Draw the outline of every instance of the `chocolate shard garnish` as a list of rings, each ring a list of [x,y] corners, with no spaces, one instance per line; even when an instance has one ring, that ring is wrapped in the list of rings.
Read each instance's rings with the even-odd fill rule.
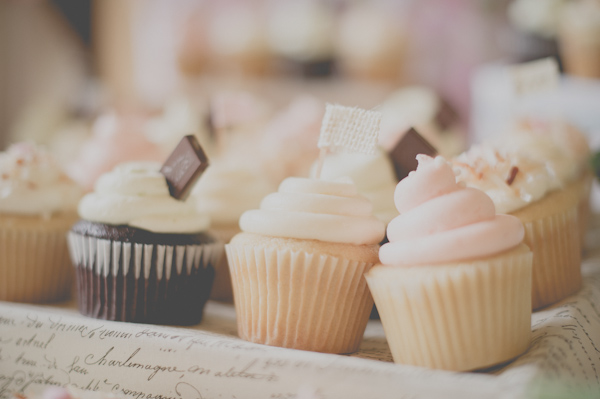
[[[418,163],[415,157],[419,154],[425,154],[434,157],[437,155],[437,150],[413,128],[410,128],[401,138],[389,154],[393,164],[398,181],[402,180],[404,178],[412,171],[416,170]]]
[[[442,130],[445,131],[459,122],[459,116],[455,110],[450,104],[449,102],[443,99],[440,99],[440,103],[438,111],[435,117],[435,120]]]
[[[162,166],[160,172],[165,176],[171,196],[179,200],[185,200],[188,196],[193,186],[209,164],[207,157],[194,135],[186,135],[179,143]]]
[[[514,166],[513,166],[510,171],[509,176],[506,181],[507,185],[512,185],[519,171],[518,167]]]

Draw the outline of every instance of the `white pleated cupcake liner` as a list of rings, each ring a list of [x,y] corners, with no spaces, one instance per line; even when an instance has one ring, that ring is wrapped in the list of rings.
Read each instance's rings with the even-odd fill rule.
[[[531,252],[525,250],[518,252],[511,252],[486,260],[467,262],[449,265],[403,267],[376,266],[365,276],[375,300],[389,345],[395,362],[405,364],[456,371],[464,371],[487,367],[510,360],[525,351],[530,341],[531,315]]]
[[[194,324],[200,321],[203,306],[208,298],[214,277],[214,265],[218,262],[223,250],[221,242],[191,245],[167,245],[132,243],[90,237],[71,232],[68,236],[70,252],[77,271],[78,301],[80,310],[83,314],[97,318],[113,320],[140,322],[153,322],[165,324]],[[194,314],[188,318],[190,312]]]
[[[65,235],[67,230],[63,228],[20,229],[17,225],[7,227],[0,227],[0,300],[7,301],[39,303],[55,301],[65,299],[71,294],[74,274],[70,260]]]
[[[258,246],[227,244],[226,249],[232,279],[239,334],[241,338],[253,342],[275,346],[329,353],[350,353],[358,350],[373,302],[363,274],[372,267],[372,263],[358,262],[332,256]]]

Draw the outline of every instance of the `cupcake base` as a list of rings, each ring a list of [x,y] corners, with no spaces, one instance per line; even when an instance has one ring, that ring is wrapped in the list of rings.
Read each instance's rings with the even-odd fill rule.
[[[532,292],[532,308],[537,309],[552,304],[577,292],[582,287],[580,226],[578,212],[582,188],[582,181],[577,181],[561,190],[554,191],[540,200],[524,208],[512,213],[523,222],[525,229],[524,243],[529,246],[534,255],[533,259]]]
[[[516,248],[488,258],[441,265],[422,265],[410,267],[376,265],[365,275],[377,306],[388,342],[395,362],[405,364],[456,371],[464,371],[484,368],[510,360],[525,351],[530,341],[531,317],[531,274],[532,254],[526,246],[522,244]]]
[[[303,240],[262,236],[257,234],[242,233],[235,236],[229,245],[225,246],[231,272],[239,334],[242,339],[267,345],[329,353],[350,353],[357,350],[364,333],[373,301],[363,276],[378,259],[378,245],[361,246],[346,244],[327,243],[314,240]]]
[[[80,220],[69,233],[69,245],[77,277],[78,303],[80,312],[87,316],[101,319],[142,323],[187,325],[198,324],[201,320],[204,306],[210,293],[214,276],[214,267],[222,251],[222,244],[208,234],[161,234],[124,226],[112,226]]]
[[[0,300],[5,301],[40,303],[63,300],[71,295],[74,275],[67,248],[66,235],[70,228],[77,219],[77,214],[58,214],[46,219],[39,216],[0,215]]]

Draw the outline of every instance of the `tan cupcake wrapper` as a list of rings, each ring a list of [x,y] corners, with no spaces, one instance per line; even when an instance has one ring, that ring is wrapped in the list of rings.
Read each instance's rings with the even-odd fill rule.
[[[525,351],[530,341],[531,315],[531,270],[532,254],[524,245],[491,258],[445,265],[405,267],[376,266],[365,276],[375,300],[389,345],[395,362],[445,370],[464,371],[487,367],[510,360]]]
[[[580,186],[572,185],[562,190],[556,191],[537,202],[512,214],[522,219],[525,229],[524,243],[529,246],[533,254],[532,299],[532,308],[537,309],[552,304],[577,292],[582,287],[581,264],[581,253],[580,224],[578,210],[580,205],[581,191]]]
[[[328,255],[258,246],[227,244],[226,249],[232,279],[239,334],[241,338],[253,342],[275,346],[329,353],[351,353],[358,349],[364,333],[373,301],[363,275],[372,267],[372,263],[353,261]]]
[[[69,217],[52,217],[49,221],[38,217],[1,216],[0,218],[0,300],[7,301],[41,303],[61,300],[70,296],[73,286],[74,274],[67,247],[66,234],[71,224],[76,219]]]
[[[587,170],[584,174],[575,184],[575,189],[580,191],[580,197],[578,205],[578,219],[579,227],[580,243],[582,250],[585,246],[585,240],[587,233],[591,209],[590,208],[590,193],[594,176],[591,170]]]

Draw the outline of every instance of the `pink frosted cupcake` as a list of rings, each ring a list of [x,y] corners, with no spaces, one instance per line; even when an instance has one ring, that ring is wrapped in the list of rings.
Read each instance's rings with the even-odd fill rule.
[[[147,121],[145,117],[135,114],[118,115],[115,111],[101,116],[94,122],[91,139],[82,145],[79,156],[74,161],[67,165],[67,172],[69,176],[87,190],[91,190],[96,180],[104,173],[108,172],[119,163],[127,161],[161,161],[164,156],[163,151],[155,144],[149,141],[144,133]]]
[[[389,242],[381,247],[379,254],[381,264],[374,267],[366,274],[395,362],[456,371],[472,370],[504,362],[521,354],[529,345],[531,320],[531,273],[532,253],[522,242],[524,234],[523,226],[517,217],[496,214],[494,204],[483,191],[458,185],[451,167],[442,157],[433,158],[420,154],[418,169],[397,185],[394,200],[400,215],[390,222],[387,231]]]

